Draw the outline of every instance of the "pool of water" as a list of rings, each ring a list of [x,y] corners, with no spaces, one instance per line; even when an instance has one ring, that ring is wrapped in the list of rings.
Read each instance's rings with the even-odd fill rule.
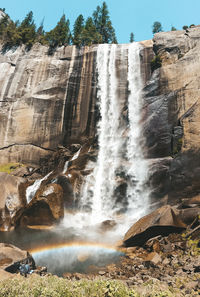
[[[48,230],[28,229],[19,229],[9,232],[0,232],[0,242],[12,244],[22,249],[28,250],[32,254],[37,266],[46,266],[48,271],[61,277],[64,273],[71,272],[88,273],[93,271],[93,268],[97,270],[109,264],[117,262],[123,254],[112,246],[115,246],[106,242],[105,241],[105,234],[97,234],[100,236],[90,236],[86,237],[84,233],[79,230],[72,228],[65,229],[53,228]],[[90,235],[92,234],[92,230],[87,230]]]
[[[102,268],[109,264],[117,262],[123,254],[119,251],[113,248],[92,244],[76,244],[74,243],[69,245],[67,244],[62,246],[56,247],[52,247],[36,251],[32,251],[33,258],[38,266],[46,266],[48,271],[59,276],[61,276],[65,273],[69,272],[73,273],[74,272],[85,273],[94,272],[96,268],[97,270]]]

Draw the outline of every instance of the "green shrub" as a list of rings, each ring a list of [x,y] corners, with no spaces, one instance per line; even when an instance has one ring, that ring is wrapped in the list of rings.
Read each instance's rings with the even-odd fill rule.
[[[7,163],[5,164],[0,164],[0,172],[5,172],[10,174],[11,172],[17,168],[24,166],[22,165],[24,164],[16,163]]]
[[[145,282],[139,286],[135,286],[130,288],[124,283],[119,281],[98,279],[92,280],[83,279],[79,281],[66,280],[66,279],[55,276],[46,276],[42,277],[34,274],[25,278],[21,277],[17,277],[13,279],[4,281],[0,281],[0,296],[3,297],[156,297],[154,296],[163,297],[179,297],[184,296],[178,288],[174,289],[166,284],[164,285],[157,281]]]
[[[162,65],[162,61],[160,56],[158,55],[154,55],[156,56],[152,59],[151,64],[151,68],[152,72],[158,68],[160,68]]]

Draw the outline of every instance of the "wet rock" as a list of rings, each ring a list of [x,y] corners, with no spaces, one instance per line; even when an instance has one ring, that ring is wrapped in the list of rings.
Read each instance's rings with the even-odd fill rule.
[[[55,183],[59,185],[62,189],[63,195],[64,205],[66,208],[70,208],[73,207],[74,199],[74,194],[73,185],[71,181],[71,176],[60,175],[60,174],[56,176],[54,180],[55,180]]]
[[[113,220],[105,220],[107,221],[103,221],[98,227],[100,231],[105,232],[110,230],[116,226],[116,222]]]
[[[156,57],[162,59],[162,66],[154,71],[144,90],[145,98],[144,134],[146,139],[147,152],[148,156],[154,160],[155,173],[151,181],[155,187],[154,193],[160,197],[169,194],[170,203],[186,197],[191,198],[199,193],[200,187],[198,180],[200,176],[200,164],[199,157],[200,153],[199,135],[200,131],[199,118],[200,109],[199,100],[199,88],[198,84],[199,78],[199,68],[200,28],[197,27],[188,29],[188,32],[182,31],[159,33],[154,35],[153,42],[153,49]],[[160,165],[160,158],[166,159],[172,157],[170,162],[163,161],[164,166]]]

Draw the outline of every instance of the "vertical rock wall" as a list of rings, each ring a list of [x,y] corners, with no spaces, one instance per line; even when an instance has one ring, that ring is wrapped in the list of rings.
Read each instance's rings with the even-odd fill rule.
[[[146,143],[148,150],[148,157],[152,159],[152,170],[153,174],[150,181],[154,190],[153,196],[162,197],[168,194],[169,200],[176,201],[176,198],[184,198],[198,195],[200,191],[200,131],[200,89],[199,85],[200,77],[200,29],[198,26],[184,31],[178,31],[161,33],[155,34],[153,41],[153,47],[155,55],[154,64],[158,68],[154,70],[150,79],[147,83],[145,90],[146,110],[145,129]],[[159,67],[159,61],[163,64]]]
[[[80,50],[73,46],[59,48],[52,56],[47,55],[48,48],[37,44],[27,53],[23,46],[0,55],[0,103],[1,107],[0,112],[0,162],[18,161],[27,162],[38,163],[40,158],[49,154],[59,145],[65,144],[71,141],[72,136],[80,142],[82,137],[87,137],[93,135],[94,131],[94,103],[96,91],[95,84],[95,47],[86,47]]]

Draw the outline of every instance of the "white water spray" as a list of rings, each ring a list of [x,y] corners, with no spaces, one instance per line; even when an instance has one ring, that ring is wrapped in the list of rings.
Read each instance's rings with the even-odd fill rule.
[[[69,164],[69,161],[66,161],[64,165],[63,172],[61,173],[65,174],[67,172]]]
[[[27,187],[26,192],[26,196],[27,204],[31,203],[30,202],[34,197],[42,182],[43,181],[47,179],[50,175],[52,172],[52,171],[50,172],[45,176],[41,179],[39,179],[35,180],[35,181],[31,186]]]
[[[135,219],[138,219],[147,212],[148,208],[148,200],[149,192],[145,186],[148,176],[148,167],[147,160],[144,159],[143,150],[143,143],[141,119],[142,102],[142,94],[143,82],[141,73],[140,58],[140,52],[142,47],[137,43],[133,43],[129,45],[128,58],[128,84],[129,86],[128,109],[129,129],[127,147],[127,157],[129,166],[127,168],[127,174],[130,178],[127,191],[128,209],[129,213],[134,215]]]

